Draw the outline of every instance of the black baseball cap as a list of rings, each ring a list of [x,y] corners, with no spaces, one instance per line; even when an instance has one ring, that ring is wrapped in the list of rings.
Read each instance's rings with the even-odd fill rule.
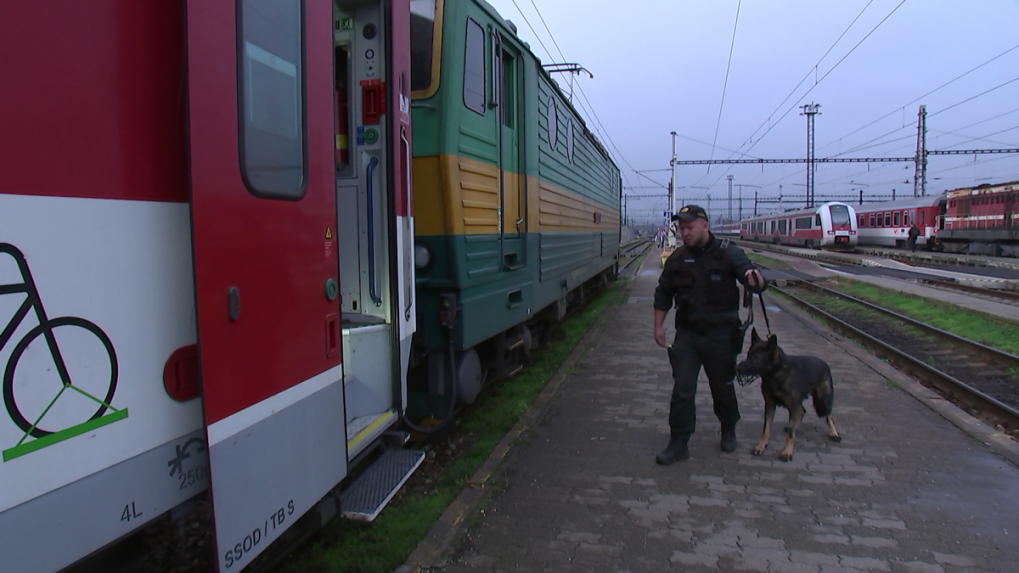
[[[695,205],[686,205],[679,212],[672,216],[672,220],[676,221],[680,220],[689,222],[694,220],[699,217],[708,220],[707,212],[702,207]]]

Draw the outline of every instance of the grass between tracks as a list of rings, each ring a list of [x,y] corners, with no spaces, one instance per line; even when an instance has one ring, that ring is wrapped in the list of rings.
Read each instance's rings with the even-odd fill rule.
[[[1014,324],[995,320],[981,313],[971,312],[956,306],[906,294],[856,281],[839,281],[838,290],[855,297],[860,298],[951,333],[1009,353],[1019,355],[1019,329]]]
[[[766,266],[770,268],[779,270],[790,269],[791,265],[785,261],[747,251],[745,251],[746,255],[751,261],[751,262]]]
[[[450,464],[435,481],[435,488],[427,494],[411,494],[401,497],[388,506],[374,522],[369,524],[338,519],[327,525],[311,543],[292,557],[283,570],[292,573],[361,573],[390,572],[403,563],[499,442],[527,409],[602,312],[617,304],[626,280],[618,280],[591,301],[579,312],[558,325],[554,333],[555,341],[550,347],[533,353],[531,364],[517,376],[485,390],[459,422],[455,433],[470,433],[475,438],[468,452]]]

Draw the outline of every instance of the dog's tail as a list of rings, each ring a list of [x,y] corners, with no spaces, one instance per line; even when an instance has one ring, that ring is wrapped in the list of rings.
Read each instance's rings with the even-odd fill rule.
[[[817,385],[812,393],[812,399],[815,411],[819,417],[823,418],[831,415],[833,407],[834,390],[833,389],[833,381],[830,369],[826,365],[821,383]]]

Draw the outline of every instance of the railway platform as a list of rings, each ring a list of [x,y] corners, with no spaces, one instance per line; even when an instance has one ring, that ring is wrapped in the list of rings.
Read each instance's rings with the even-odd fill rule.
[[[834,419],[844,439],[840,444],[827,441],[825,424],[810,411],[801,426],[792,462],[778,461],[782,438],[777,430],[763,456],[750,455],[763,424],[763,400],[757,383],[737,389],[742,419],[737,428],[738,448],[734,453],[719,452],[719,424],[712,414],[710,393],[702,374],[697,398],[698,427],[690,442],[692,459],[669,466],[656,465],[654,455],[668,443],[668,401],[672,383],[667,354],[652,339],[652,296],[660,269],[646,263],[625,288],[623,303],[606,313],[561,371],[563,379],[524,416],[517,439],[497,448],[498,467],[471,484],[413,555],[403,570],[435,569],[449,572],[554,571],[686,571],[835,572],[878,571],[922,573],[966,571],[1013,571],[1018,561],[1019,451],[1015,444],[837,335],[769,300],[770,327],[787,353],[820,355],[831,364],[835,380]],[[780,409],[775,422],[782,428],[787,414]],[[757,315],[757,329],[765,329],[761,315]]]
[[[1007,257],[995,257],[983,255],[974,255],[928,251],[920,248],[915,252],[899,249],[865,246],[857,246],[856,251],[862,253],[884,257],[893,257],[904,260],[913,261],[920,263],[965,266],[983,266],[1015,270],[1019,270],[1019,259]]]
[[[892,274],[948,279],[978,287],[994,289],[1019,290],[1019,280],[1014,269],[997,267],[994,273],[963,272],[964,267],[932,267],[908,264],[894,259],[877,256],[832,252],[821,252],[809,249],[790,247],[783,247],[784,250],[797,256],[832,263],[842,263],[882,269]],[[917,263],[923,262],[916,258]]]

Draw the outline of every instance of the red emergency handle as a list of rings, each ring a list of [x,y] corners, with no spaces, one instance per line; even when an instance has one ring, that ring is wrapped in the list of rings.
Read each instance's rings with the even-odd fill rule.
[[[379,124],[380,116],[384,113],[385,107],[385,87],[384,83],[377,83],[369,85],[362,85],[362,124],[367,125]]]

